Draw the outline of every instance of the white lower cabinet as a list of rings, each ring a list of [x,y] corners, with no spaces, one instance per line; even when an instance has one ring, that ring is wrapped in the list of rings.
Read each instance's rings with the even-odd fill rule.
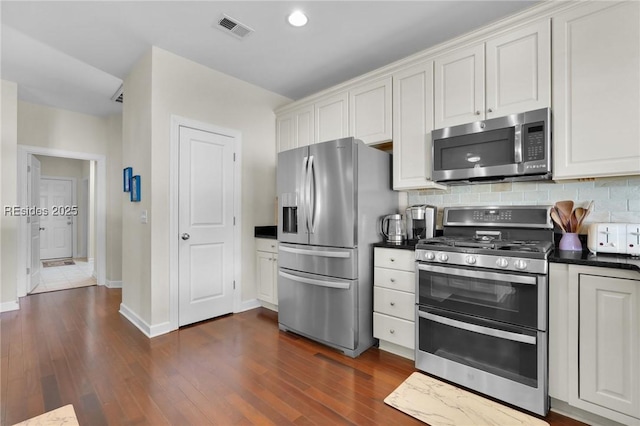
[[[414,250],[382,248],[377,246],[374,250],[374,300],[373,329],[374,337],[380,339],[380,349],[388,351],[407,358],[414,359],[415,339],[415,254]]]
[[[275,305],[278,305],[277,288],[277,275],[278,269],[277,258],[278,244],[276,240],[256,238],[256,273],[257,295],[259,300]]]
[[[550,269],[549,356],[550,377],[549,382],[549,395],[574,407],[625,424],[640,424],[640,284],[640,272],[617,269],[585,266],[552,264]]]

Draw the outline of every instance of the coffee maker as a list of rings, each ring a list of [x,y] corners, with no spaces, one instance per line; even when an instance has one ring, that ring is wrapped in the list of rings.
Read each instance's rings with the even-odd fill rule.
[[[415,240],[435,237],[436,207],[428,205],[414,205],[408,207],[406,210],[407,232],[409,240]]]

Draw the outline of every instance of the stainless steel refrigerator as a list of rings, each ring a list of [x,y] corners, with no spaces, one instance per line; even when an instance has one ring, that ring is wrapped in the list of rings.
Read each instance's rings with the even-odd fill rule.
[[[278,278],[279,329],[294,332],[338,349],[351,357],[356,357],[375,343],[372,330],[373,292],[373,243],[382,240],[378,231],[380,217],[398,210],[398,195],[391,188],[391,155],[350,137],[285,151],[279,154],[277,168],[279,265]]]

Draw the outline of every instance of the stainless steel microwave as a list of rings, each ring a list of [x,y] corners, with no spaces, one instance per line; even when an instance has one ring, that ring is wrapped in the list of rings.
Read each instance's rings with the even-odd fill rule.
[[[536,110],[457,126],[432,131],[433,155],[432,179],[438,182],[450,184],[530,180],[551,180],[551,113],[549,108]]]

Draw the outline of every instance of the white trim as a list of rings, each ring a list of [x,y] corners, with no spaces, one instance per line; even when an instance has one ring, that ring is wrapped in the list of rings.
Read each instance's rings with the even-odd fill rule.
[[[96,219],[96,261],[95,265],[97,284],[104,285],[106,277],[106,196],[107,189],[106,182],[106,156],[102,155],[18,144],[17,146],[18,196],[17,205],[29,205],[27,198],[27,168],[28,154],[42,155],[85,160],[96,161],[96,194],[97,198]],[[18,298],[26,295],[26,286],[27,276],[26,272],[30,240],[26,218],[19,218],[18,232],[17,291]]]
[[[239,307],[235,312],[237,313],[246,311],[258,308],[263,306],[259,300],[257,299],[249,299],[251,300],[246,300],[241,302]],[[272,310],[274,309],[268,308]]]
[[[40,180],[56,180],[71,181],[72,185],[72,196],[71,205],[77,206],[77,177],[72,177],[50,176],[49,175],[43,176],[41,174]],[[77,224],[77,216],[72,217],[72,238],[71,236],[72,252],[71,257],[75,258],[79,257],[78,253],[77,240],[78,235]]]
[[[108,288],[122,288],[123,284],[124,283],[120,280],[121,281],[116,281],[108,280],[108,278],[105,282],[105,286]]]
[[[20,309],[19,303],[16,299],[16,301],[12,301],[8,302],[0,303],[0,313],[18,310]]]
[[[170,159],[169,236],[169,277],[170,291],[169,295],[170,323],[172,330],[177,330],[179,326],[179,302],[178,237],[179,231],[178,214],[179,210],[178,205],[179,183],[178,179],[179,169],[179,139],[180,127],[182,126],[232,137],[235,139],[235,146],[236,160],[234,164],[234,215],[236,219],[236,224],[234,232],[234,279],[236,286],[234,293],[233,312],[241,312],[241,247],[242,243],[241,236],[242,223],[241,204],[241,149],[242,143],[240,131],[226,128],[178,116],[172,114],[171,120]]]
[[[145,321],[137,315],[134,311],[130,309],[123,303],[121,303],[119,313],[135,326],[146,336],[150,338],[156,337],[160,335],[168,333],[174,330],[170,326],[170,322],[166,322],[151,326]]]

